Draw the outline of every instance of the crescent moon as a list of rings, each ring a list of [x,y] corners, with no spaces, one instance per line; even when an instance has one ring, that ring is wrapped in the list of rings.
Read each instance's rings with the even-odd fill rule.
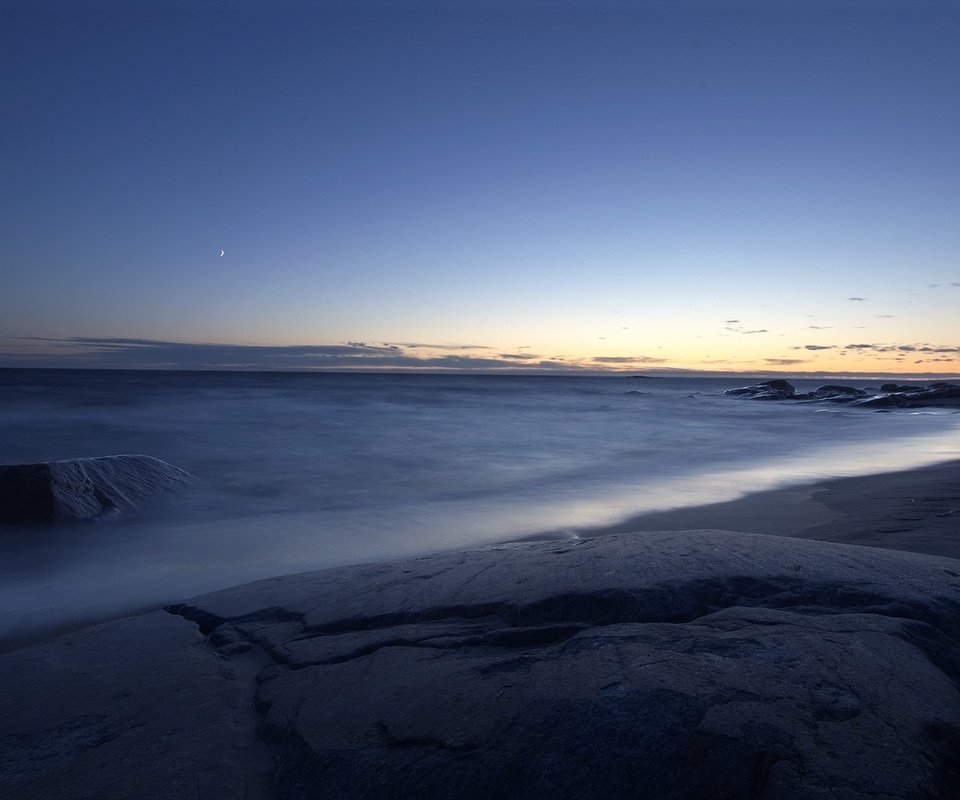
[[[224,251],[222,248],[219,253],[219,256],[222,257],[224,256]]]

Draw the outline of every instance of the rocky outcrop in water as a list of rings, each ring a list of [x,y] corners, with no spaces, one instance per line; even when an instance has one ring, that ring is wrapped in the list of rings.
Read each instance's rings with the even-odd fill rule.
[[[570,542],[525,543],[271,579],[211,594],[159,612],[93,627],[0,658],[0,790],[20,800],[63,798],[385,798],[644,798],[648,800],[959,798],[960,789],[960,562],[953,559],[715,530],[613,535]]]
[[[189,474],[158,459],[142,455],[119,455],[113,456],[29,464],[0,466],[0,524],[68,521],[96,518],[139,506],[150,499],[190,481]]]
[[[960,406],[960,384],[952,384],[944,382],[936,382],[920,388],[908,388],[898,387],[898,391],[882,394],[864,399],[855,404],[861,406],[875,408],[910,408],[930,406]]]
[[[811,392],[797,393],[792,384],[785,380],[777,379],[726,391],[723,395],[761,400],[823,401],[834,403],[842,403],[860,407],[888,409],[893,408],[909,408],[929,406],[960,406],[960,385],[943,382],[932,383],[926,386],[915,386],[891,384],[883,384],[878,392],[865,389],[836,385],[824,385]]]
[[[761,400],[778,400],[795,398],[795,388],[786,380],[778,379],[763,382],[749,386],[725,391],[725,395],[742,397]]]

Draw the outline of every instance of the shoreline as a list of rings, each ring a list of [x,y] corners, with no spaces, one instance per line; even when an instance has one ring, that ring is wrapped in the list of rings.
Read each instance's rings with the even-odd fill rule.
[[[0,789],[25,800],[94,796],[106,798],[245,797],[442,798],[507,796],[604,798],[634,795],[639,784],[660,786],[650,797],[821,797],[824,785],[857,800],[878,796],[954,798],[960,775],[960,560],[936,556],[960,551],[960,460],[930,467],[774,489],[724,503],[651,514],[571,540],[519,541],[267,578],[46,636],[0,655],[0,738],[10,745],[0,775]]]
[[[861,476],[835,478],[756,491],[734,500],[642,514],[612,525],[577,529],[579,540],[610,535],[658,531],[713,530],[757,534],[849,544],[960,559],[960,459],[919,468]],[[140,604],[111,613],[78,618],[0,638],[0,655],[29,647],[77,630],[146,613],[161,606]],[[569,541],[569,535],[545,533],[474,546],[425,554],[421,557],[459,551],[470,551],[534,541]],[[329,569],[386,563],[405,559],[380,559]],[[299,572],[256,579],[286,578]],[[243,582],[227,588],[239,588],[253,582]]]
[[[675,531],[709,529],[770,535],[858,545],[960,559],[960,459],[917,468],[859,476],[832,478],[752,492],[734,500],[642,514],[612,525],[579,530],[580,538],[613,534],[667,530]]]

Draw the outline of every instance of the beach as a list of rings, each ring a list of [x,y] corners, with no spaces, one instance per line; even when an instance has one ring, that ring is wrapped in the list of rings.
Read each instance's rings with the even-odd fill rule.
[[[831,480],[758,492],[732,501],[644,515],[605,530],[612,532],[716,528],[899,550],[960,559],[960,462],[954,461],[918,469]]]
[[[418,797],[774,797],[958,797],[960,729],[960,549],[960,461],[916,470],[819,482],[751,494],[734,501],[648,515],[587,535],[518,542],[268,579],[62,634],[0,655],[3,757],[0,786],[18,798]]]
[[[960,239],[957,234],[960,4],[921,0],[826,2],[435,2],[15,0],[3,6],[5,231],[0,244],[0,800],[960,800]]]
[[[584,537],[651,513],[671,512],[755,495],[766,490],[932,465],[960,458],[960,416],[951,408],[905,409],[884,413],[826,402],[762,402],[723,394],[749,381],[741,377],[644,378],[627,376],[543,376],[0,370],[0,464],[23,464],[129,454],[155,458],[192,476],[189,482],[101,524],[60,523],[4,528],[0,543],[0,651],[11,641],[102,620],[271,576],[355,564],[394,560],[533,537]],[[787,532],[803,506],[754,529]],[[736,530],[736,524],[707,516],[694,524]],[[817,382],[796,380],[797,390],[812,391]]]

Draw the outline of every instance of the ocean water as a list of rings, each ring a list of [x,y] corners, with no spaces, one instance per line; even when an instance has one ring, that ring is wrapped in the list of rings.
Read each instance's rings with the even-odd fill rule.
[[[0,463],[20,463],[127,453],[152,455],[190,472],[196,478],[188,488],[110,522],[0,528],[0,640],[179,600],[202,592],[273,575],[535,536],[578,537],[646,512],[737,498],[751,491],[824,478],[896,470],[960,458],[960,412],[946,410],[883,413],[827,405],[751,401],[724,397],[722,391],[752,382],[744,378],[692,378],[156,372],[0,370]],[[823,382],[794,381],[800,391]]]

